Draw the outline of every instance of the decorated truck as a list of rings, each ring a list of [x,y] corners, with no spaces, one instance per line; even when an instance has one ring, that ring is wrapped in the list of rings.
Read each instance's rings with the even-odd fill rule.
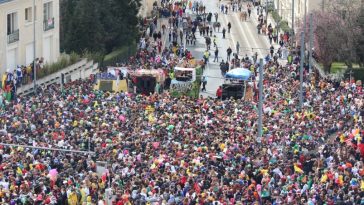
[[[173,73],[173,77],[171,83],[170,89],[171,95],[177,97],[185,95],[188,96],[196,98],[200,97],[199,96],[199,92],[201,84],[201,80],[203,71],[201,65],[200,67],[200,63],[197,63],[193,58],[192,60],[186,61],[185,61],[174,67]]]

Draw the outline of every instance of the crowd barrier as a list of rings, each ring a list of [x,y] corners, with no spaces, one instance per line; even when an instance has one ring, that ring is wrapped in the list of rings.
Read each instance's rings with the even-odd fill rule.
[[[88,77],[92,74],[96,74],[97,73],[98,63],[94,64],[93,60],[89,61],[87,59],[83,59],[78,62],[59,71],[50,75],[37,80],[35,85],[42,87],[46,87],[52,84],[56,84],[61,82],[61,75],[64,74],[64,81],[65,83],[78,79],[84,79]],[[27,95],[33,93],[34,86],[33,83],[29,83],[31,84],[24,85],[18,88],[17,91],[17,95]]]

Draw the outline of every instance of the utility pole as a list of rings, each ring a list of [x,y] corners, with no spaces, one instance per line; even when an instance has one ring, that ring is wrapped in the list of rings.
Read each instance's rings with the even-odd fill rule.
[[[305,0],[304,13],[304,31],[303,29],[304,33],[304,36],[306,36],[306,26],[307,20],[306,19],[307,13],[307,9],[306,4],[307,6],[307,0]]]
[[[36,15],[35,0],[33,0],[33,40],[34,44],[33,49],[34,56],[33,67],[33,91],[35,95],[36,93],[36,25],[35,25],[36,23],[35,19]]]
[[[323,12],[324,12],[325,4],[325,0],[322,0],[322,6],[321,4],[322,8],[321,7],[322,11]]]
[[[306,4],[307,6],[307,0],[305,0],[304,11],[304,31],[303,29],[304,33],[304,40],[306,37],[307,32],[306,34],[306,29],[307,25],[306,27],[307,21],[307,9]],[[304,50],[306,53],[306,41],[305,39],[304,46]],[[307,57],[305,54],[304,63],[308,62],[306,60],[306,58]]]
[[[267,22],[268,18],[268,0],[266,0],[266,5],[265,3],[266,11],[266,24],[268,24],[268,20]]]
[[[263,60],[264,59],[260,58],[259,65],[259,96],[258,113],[259,116],[258,121],[258,136],[261,141],[262,135],[262,126],[263,104],[263,70]]]
[[[311,12],[310,17],[310,26],[309,30],[310,28],[309,41],[309,72],[311,75],[312,69],[312,55],[313,39],[313,15]]]
[[[295,32],[294,29],[294,10],[295,12],[294,5],[294,1],[296,0],[292,0],[292,17],[291,21],[293,22],[291,22],[292,26],[291,24],[292,28],[292,38],[291,36],[292,40],[292,47],[293,45]]]
[[[303,71],[304,67],[303,69],[304,59],[304,33],[302,30],[301,35],[301,49],[300,53],[301,51],[300,68],[300,88],[299,103],[300,109],[302,112],[303,100]]]

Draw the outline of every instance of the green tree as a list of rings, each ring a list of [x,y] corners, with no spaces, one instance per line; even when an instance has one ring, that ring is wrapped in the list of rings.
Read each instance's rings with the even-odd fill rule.
[[[73,16],[74,18],[74,9],[76,5],[77,1],[75,0],[61,0],[60,3],[60,43],[61,51],[65,51],[66,47],[67,49],[70,41],[70,39],[69,39],[71,35],[67,35],[67,32],[69,32],[71,27],[72,21]]]
[[[92,1],[84,0],[63,0],[61,3],[61,11],[62,27],[61,31],[62,47],[68,53],[73,51],[80,53],[86,50],[93,52],[104,53],[108,53],[118,48],[127,46],[137,39],[138,35],[137,24],[138,26],[138,19],[137,14],[140,7],[140,0],[96,0]]]
[[[100,0],[88,1],[90,0],[79,0],[75,9],[75,14],[72,23],[69,36],[71,35],[69,44],[69,50],[74,51],[80,53],[85,50],[93,52],[98,51],[104,51],[104,42],[103,38],[105,34],[103,27],[100,20],[99,3]]]

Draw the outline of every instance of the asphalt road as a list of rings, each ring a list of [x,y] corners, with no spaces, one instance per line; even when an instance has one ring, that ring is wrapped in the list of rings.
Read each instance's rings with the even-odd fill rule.
[[[213,36],[217,35],[217,43],[219,50],[219,62],[213,62],[214,56],[214,48],[211,46],[209,62],[205,70],[204,75],[206,75],[208,79],[207,87],[207,91],[201,93],[204,97],[208,96],[215,97],[215,94],[218,87],[224,83],[224,79],[220,71],[219,64],[222,59],[226,60],[227,56],[226,51],[230,46],[235,54],[236,50],[236,43],[239,42],[240,48],[239,56],[242,57],[246,55],[250,57],[256,52],[258,53],[258,58],[264,58],[269,52],[270,45],[267,36],[262,34],[258,35],[256,27],[258,21],[257,10],[253,8],[251,18],[246,21],[241,21],[240,18],[239,13],[230,11],[226,14],[221,13],[218,4],[218,0],[205,0],[203,2],[206,7],[206,12],[210,12],[213,13],[218,12],[219,15],[218,20],[221,24],[220,32],[213,32]],[[204,51],[206,50],[205,42],[205,38],[199,35],[198,30],[196,34],[197,41],[196,46],[187,46],[187,47],[197,59],[202,59]],[[222,40],[222,28],[225,27],[226,29],[229,22],[232,24],[231,33],[226,33],[226,38]],[[220,3],[225,4],[231,1],[223,1]],[[186,12],[193,16],[192,11],[188,11]],[[246,10],[246,3],[242,8]],[[272,45],[277,49],[277,45]],[[213,22],[216,20],[213,16]]]
[[[269,52],[270,43],[267,36],[262,34],[258,35],[256,27],[258,23],[258,17],[256,8],[253,7],[251,17],[246,21],[240,21],[240,12],[234,12],[230,11],[226,14],[221,13],[220,10],[219,0],[201,0],[206,7],[206,12],[217,13],[219,14],[218,21],[222,24],[220,32],[213,32],[213,35],[216,35],[218,39],[217,43],[219,50],[219,62],[213,62],[214,56],[214,48],[211,46],[209,62],[204,73],[208,78],[207,91],[202,93],[203,96],[210,96],[215,97],[215,94],[218,87],[224,83],[224,79],[220,71],[219,64],[223,58],[225,62],[227,57],[226,50],[230,46],[235,54],[236,43],[239,42],[240,48],[239,56],[242,57],[246,55],[250,57],[256,52],[258,53],[258,58],[264,58]],[[199,31],[196,32],[197,42],[195,46],[186,46],[192,53],[195,58],[202,59],[204,51],[206,50],[205,41],[204,37],[199,35]],[[224,26],[227,30],[227,24],[230,22],[232,26],[231,32],[226,34],[226,38],[222,40],[222,29]],[[163,35],[163,46],[169,46],[167,35]],[[159,26],[162,24],[168,25],[167,19],[160,19]],[[191,10],[187,9],[187,13],[193,17],[194,15]],[[231,1],[221,1],[221,4],[227,4]],[[243,10],[247,9],[246,2],[243,6]],[[268,17],[268,22],[272,22],[272,18]],[[278,48],[278,44],[273,44],[274,48]],[[214,16],[211,20],[215,21]],[[152,6],[148,4],[149,7]]]

